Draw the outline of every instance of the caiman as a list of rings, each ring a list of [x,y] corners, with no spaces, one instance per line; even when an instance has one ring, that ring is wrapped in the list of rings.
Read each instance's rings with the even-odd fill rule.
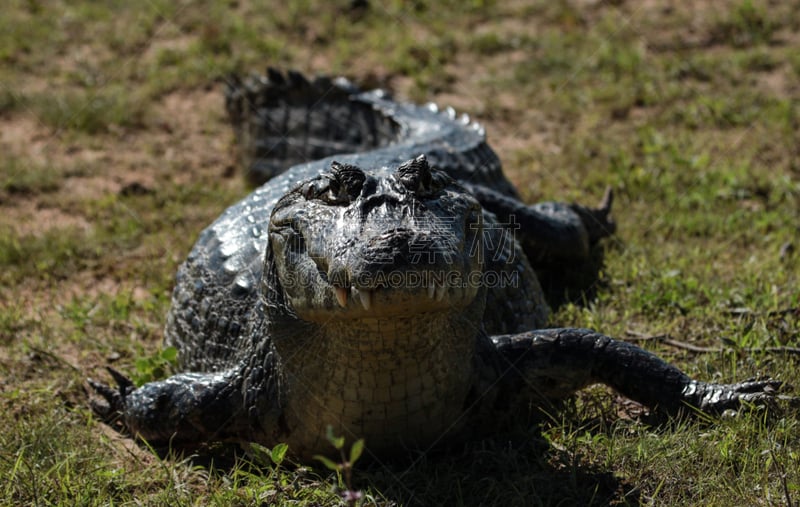
[[[480,124],[447,108],[396,101],[382,90],[362,91],[345,79],[307,78],[298,73],[269,70],[266,75],[232,80],[226,90],[226,104],[249,178],[262,185],[206,228],[178,272],[165,332],[165,344],[178,348],[181,374],[137,387],[123,375],[111,369],[117,388],[89,381],[104,399],[93,403],[97,412],[153,445],[193,446],[214,441],[255,442],[268,446],[283,442],[298,459],[330,451],[325,428],[350,437],[363,437],[370,452],[384,454],[490,433],[530,413],[530,407],[561,399],[590,384],[603,383],[654,410],[671,415],[696,412],[719,413],[746,403],[764,404],[775,398],[783,383],[769,379],[722,385],[697,381],[643,349],[587,329],[548,329],[548,298],[557,298],[576,283],[586,290],[596,275],[598,242],[614,232],[609,192],[597,208],[561,203],[524,204],[504,174]]]

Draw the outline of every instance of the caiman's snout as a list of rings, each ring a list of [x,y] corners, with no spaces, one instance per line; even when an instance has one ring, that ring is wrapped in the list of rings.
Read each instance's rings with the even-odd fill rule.
[[[396,304],[395,298],[407,299],[410,295],[422,304],[443,303],[458,303],[474,297],[472,275],[480,268],[479,263],[466,244],[471,238],[475,238],[474,231],[457,231],[449,227],[430,229],[395,228],[369,238],[350,252],[343,252],[328,262],[328,281],[333,289],[337,304],[342,308],[347,308],[349,302],[362,307],[365,311],[371,310],[377,295]]]
[[[273,218],[274,255],[282,280],[292,281],[292,288],[284,283],[284,291],[297,314],[309,319],[339,317],[356,318],[433,311],[469,304],[478,293],[479,276],[482,270],[481,257],[482,213],[479,203],[443,172],[431,168],[425,157],[421,156],[402,164],[390,173],[384,169],[368,174],[352,166],[334,164],[331,172],[298,187],[305,206],[277,206]],[[296,245],[284,249],[281,245]]]

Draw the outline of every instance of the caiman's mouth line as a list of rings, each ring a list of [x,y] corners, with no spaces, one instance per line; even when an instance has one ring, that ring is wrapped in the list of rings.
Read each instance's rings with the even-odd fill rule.
[[[348,292],[353,300],[359,302],[365,310],[369,311],[372,308],[374,296],[376,289],[359,289],[354,286],[347,288],[334,286],[333,288],[336,300],[340,307],[346,308],[348,300]],[[435,283],[431,283],[426,289],[427,296],[431,301],[440,302],[444,299],[447,289],[445,285]]]

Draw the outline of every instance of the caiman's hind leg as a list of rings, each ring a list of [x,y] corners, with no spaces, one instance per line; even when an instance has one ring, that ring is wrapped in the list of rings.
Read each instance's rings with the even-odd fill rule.
[[[537,275],[551,305],[557,306],[567,300],[580,299],[582,294],[590,292],[596,283],[603,261],[603,251],[596,246],[600,240],[613,234],[617,227],[611,216],[613,196],[610,188],[597,208],[591,208],[576,204],[549,202],[527,205],[512,197],[507,196],[481,185],[465,184],[469,191],[477,197],[483,207],[497,216],[500,223],[507,225],[521,245]]]
[[[677,368],[648,352],[631,344],[619,341],[587,329],[548,329],[518,334],[491,337],[506,364],[507,375],[514,379],[511,384],[519,391],[511,396],[528,395],[535,399],[556,400],[561,399],[590,384],[601,383],[608,385],[622,394],[659,412],[671,415],[689,414],[696,410],[712,414],[718,414],[728,409],[737,409],[744,403],[768,405],[780,398],[796,402],[797,398],[782,396],[777,393],[788,385],[772,379],[728,384],[713,384],[693,380]]]

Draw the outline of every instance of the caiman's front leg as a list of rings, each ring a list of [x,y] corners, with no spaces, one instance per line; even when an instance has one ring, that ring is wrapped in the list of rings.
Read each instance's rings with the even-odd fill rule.
[[[517,373],[520,377],[517,386],[522,390],[529,389],[531,396],[554,400],[563,398],[592,383],[604,383],[626,396],[655,410],[672,415],[688,413],[695,409],[712,414],[718,414],[728,409],[738,409],[743,402],[759,405],[769,404],[777,398],[779,389],[787,386],[782,382],[774,380],[749,381],[732,384],[714,384],[693,380],[681,371],[653,354],[634,345],[616,340],[587,329],[547,329],[518,334],[491,337],[504,359],[512,377]]]
[[[589,260],[592,246],[600,240],[613,234],[617,227],[610,215],[614,195],[609,187],[598,208],[591,208],[576,204],[549,202],[527,205],[518,200],[481,185],[462,183],[479,201],[483,207],[497,216],[500,222],[512,228],[519,228],[519,232],[512,232],[521,243],[530,262],[535,265],[558,263],[569,265],[581,264]]]
[[[239,369],[218,373],[185,373],[176,375],[161,381],[148,383],[137,389],[127,377],[109,367],[110,372],[119,386],[117,390],[93,379],[88,381],[92,388],[105,399],[105,403],[92,400],[92,408],[106,422],[119,424],[132,435],[158,447],[163,446],[190,447],[208,442],[232,440],[248,440],[254,433],[253,414],[248,412],[243,388],[244,380]]]

